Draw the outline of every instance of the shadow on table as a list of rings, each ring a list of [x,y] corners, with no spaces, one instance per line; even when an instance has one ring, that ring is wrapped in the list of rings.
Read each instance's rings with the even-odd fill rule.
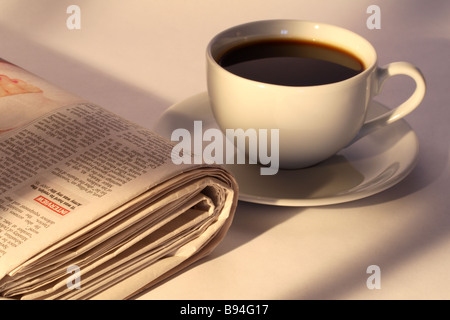
[[[445,242],[449,234],[450,216],[448,209],[448,198],[431,194],[426,189],[433,184],[448,186],[450,176],[448,172],[448,150],[435,150],[436,146],[427,145],[422,148],[427,151],[421,154],[418,164],[408,177],[395,186],[379,194],[356,201],[324,207],[328,210],[360,209],[361,216],[366,215],[365,208],[410,197],[417,193],[426,193],[421,197],[425,200],[419,203],[415,201],[411,207],[405,206],[406,201],[402,201],[400,206],[396,207],[392,206],[391,212],[386,212],[381,216],[388,217],[392,213],[392,218],[404,221],[403,226],[393,221],[392,231],[379,230],[380,238],[375,239],[362,251],[351,252],[337,261],[332,265],[322,268],[316,275],[315,286],[306,288],[301,287],[288,289],[283,299],[345,299],[352,296],[352,292],[358,292],[371,299],[380,298],[384,299],[435,298],[445,298],[442,291],[437,288],[424,288],[424,292],[411,292],[408,297],[400,296],[393,288],[387,289],[382,285],[381,290],[368,290],[366,282],[370,275],[366,270],[369,265],[374,264],[380,267],[382,279],[388,279],[388,275],[398,271],[404,263],[433,250],[433,246],[443,247],[439,244]],[[421,270],[419,266],[416,274],[412,273],[407,277],[415,278],[414,282],[423,281],[421,277],[430,277],[430,270]],[[405,288],[401,285],[408,285],[399,281],[390,280],[389,285],[402,289],[403,295]],[[414,272],[414,267],[409,267],[407,272]],[[403,215],[414,218],[408,221]],[[448,264],[443,256],[443,264]],[[389,222],[383,223],[389,228]],[[426,165],[433,162],[432,166]],[[426,201],[428,198],[433,201]]]
[[[234,250],[260,236],[271,229],[300,214],[305,209],[292,207],[277,207],[275,212],[274,207],[244,202],[240,202],[237,209],[233,223],[227,235],[220,245],[211,254],[207,259],[214,259]]]

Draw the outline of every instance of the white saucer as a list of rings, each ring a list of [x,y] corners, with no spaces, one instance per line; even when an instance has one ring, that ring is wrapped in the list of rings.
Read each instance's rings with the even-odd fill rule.
[[[334,204],[356,200],[378,193],[398,183],[410,173],[414,166],[418,155],[419,145],[417,136],[408,124],[403,120],[399,120],[395,124],[388,126],[368,135],[324,162],[310,168],[294,170],[281,170],[275,175],[260,175],[260,166],[251,164],[226,165],[234,174],[238,182],[240,191],[239,199],[244,201],[263,204],[286,206],[313,206]],[[173,129],[184,128],[192,132],[194,120],[202,120],[203,130],[210,128],[218,128],[211,112],[207,93],[201,93],[174,105],[165,112],[155,127],[155,131],[170,139]],[[370,107],[369,118],[383,113],[387,108],[379,103],[373,101]]]

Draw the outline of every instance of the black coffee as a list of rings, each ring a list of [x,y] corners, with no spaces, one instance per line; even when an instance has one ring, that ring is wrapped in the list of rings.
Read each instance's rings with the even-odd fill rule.
[[[297,40],[274,39],[248,43],[233,48],[222,55],[218,60],[219,64],[229,71],[239,76],[256,81],[273,84],[289,86],[312,86],[333,83],[353,77],[364,70],[363,63],[355,56],[341,49],[327,45]]]

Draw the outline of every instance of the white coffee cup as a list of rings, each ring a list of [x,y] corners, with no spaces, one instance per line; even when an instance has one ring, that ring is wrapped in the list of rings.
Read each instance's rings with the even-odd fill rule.
[[[424,77],[416,67],[407,62],[395,62],[382,67],[377,67],[377,55],[372,45],[364,38],[348,30],[328,24],[296,20],[267,20],[253,22],[233,27],[218,34],[209,43],[207,49],[207,84],[211,107],[215,119],[221,130],[232,129],[279,129],[279,159],[281,168],[288,169],[307,167],[323,161],[366,134],[400,119],[415,109],[423,99],[426,89]],[[231,49],[243,44],[268,39],[284,39],[282,38],[321,43],[347,51],[358,58],[364,64],[364,70],[358,74],[345,80],[328,84],[309,86],[287,86],[255,81],[235,75],[221,66],[218,61],[223,54]],[[366,116],[370,100],[379,93],[385,80],[393,75],[407,75],[415,81],[416,89],[408,99],[397,107],[375,119],[366,122]]]

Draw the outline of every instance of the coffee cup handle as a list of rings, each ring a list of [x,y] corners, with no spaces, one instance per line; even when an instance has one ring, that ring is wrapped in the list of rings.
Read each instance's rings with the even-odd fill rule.
[[[375,84],[376,86],[374,95],[377,95],[381,92],[384,82],[389,78],[396,75],[406,75],[412,78],[416,84],[416,88],[413,94],[404,102],[397,107],[379,116],[364,123],[356,138],[351,143],[356,141],[370,133],[380,128],[393,123],[398,120],[399,120],[417,108],[425,96],[426,88],[426,82],[420,70],[413,65],[407,62],[394,62],[385,66],[377,68],[375,76]]]

